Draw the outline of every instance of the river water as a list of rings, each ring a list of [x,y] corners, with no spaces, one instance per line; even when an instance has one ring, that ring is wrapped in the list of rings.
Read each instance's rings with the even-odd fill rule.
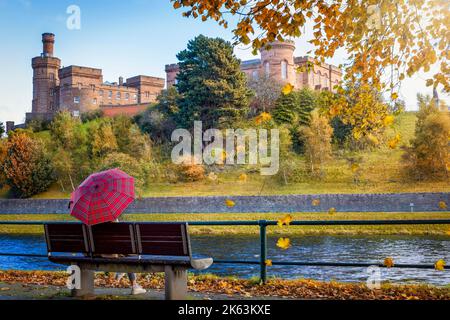
[[[383,261],[385,257],[393,257],[395,263],[407,263],[432,264],[441,258],[450,263],[450,237],[420,236],[304,236],[300,237],[291,237],[292,247],[285,251],[276,247],[276,238],[268,238],[268,259],[275,261],[340,262],[360,262],[379,263]],[[194,254],[207,255],[219,260],[259,260],[259,238],[255,236],[233,236],[191,236],[191,243]],[[364,282],[369,278],[365,268],[339,267],[272,266],[268,268],[268,277],[275,276],[286,278],[304,278],[329,281],[334,280],[342,282]],[[441,272],[434,270],[412,269],[383,269],[381,271],[381,280],[397,283],[425,283],[439,285],[450,285],[450,274],[448,270]],[[42,236],[16,236],[0,235],[0,252],[46,254],[46,245]],[[0,257],[0,270],[64,270],[64,266],[52,264],[45,258],[11,257]],[[259,276],[259,265],[215,264],[206,272],[224,276],[236,276],[244,278]]]

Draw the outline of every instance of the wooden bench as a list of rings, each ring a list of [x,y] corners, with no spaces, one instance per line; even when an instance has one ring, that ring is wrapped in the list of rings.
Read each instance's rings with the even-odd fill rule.
[[[160,272],[165,272],[165,298],[169,300],[178,300],[186,298],[187,290],[187,270],[192,268],[198,270],[207,269],[213,262],[212,258],[192,258],[188,227],[187,223],[106,223],[90,227],[82,224],[57,223],[45,225],[45,234],[49,260],[55,263],[67,265],[75,265],[79,267],[81,272],[80,284],[82,288],[71,290],[74,296],[92,295],[94,291],[94,271],[149,273]]]

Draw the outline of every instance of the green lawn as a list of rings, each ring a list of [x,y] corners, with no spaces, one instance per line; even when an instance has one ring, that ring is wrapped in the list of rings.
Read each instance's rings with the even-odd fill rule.
[[[268,227],[268,234],[283,236],[306,235],[411,235],[446,235],[450,230],[450,225],[425,225],[403,226],[386,226],[296,226],[282,227],[274,226]],[[231,214],[133,214],[124,216],[126,221],[220,221],[231,220],[235,221],[244,220],[277,220],[284,216],[283,214],[271,213],[258,214],[254,213],[236,214]],[[423,219],[450,219],[450,212],[428,213],[419,213],[337,213],[333,215],[321,213],[298,213],[292,214],[294,220],[365,220],[378,219],[382,220]],[[258,226],[228,226],[224,227],[208,226],[190,226],[191,234],[206,235],[256,235],[260,232]],[[36,221],[73,221],[69,215],[0,215],[0,221],[25,221],[29,220]],[[0,234],[41,234],[43,231],[41,226],[10,226],[0,225]]]

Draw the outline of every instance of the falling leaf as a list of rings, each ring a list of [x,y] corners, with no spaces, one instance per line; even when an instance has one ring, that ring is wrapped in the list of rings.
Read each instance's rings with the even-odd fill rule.
[[[266,266],[270,267],[274,264],[272,264],[272,260],[266,260],[265,263]]]
[[[235,202],[229,199],[228,198],[225,202],[226,206],[230,208],[233,208],[235,206]]]
[[[312,205],[316,207],[317,206],[319,206],[321,202],[320,199],[315,199],[312,201]]]
[[[440,271],[444,271],[446,264],[444,260],[442,259],[441,259],[437,261],[434,266],[436,270]]]
[[[334,208],[330,208],[328,212],[331,216],[332,215],[336,214],[337,211],[336,208],[332,207]]]
[[[290,249],[291,244],[290,243],[290,239],[286,238],[280,238],[277,243],[277,247],[282,248],[280,249],[287,250],[289,247]]]
[[[278,221],[278,226],[282,226],[284,225],[289,226],[290,224],[293,220],[293,219],[292,215],[287,215],[285,216],[281,219]]]
[[[385,258],[384,262],[384,266],[388,268],[392,268],[394,266],[394,262],[393,258],[389,257],[387,258]]]
[[[292,84],[288,83],[282,88],[282,93],[285,95],[287,95],[291,93],[293,91],[294,87]]]
[[[439,208],[444,210],[447,209],[447,205],[446,202],[442,201],[440,201],[439,204]]]
[[[239,181],[242,182],[246,182],[248,178],[248,176],[244,173],[245,174],[241,174],[239,177]]]
[[[212,172],[208,175],[208,179],[211,181],[216,181],[218,180],[218,176],[213,172]]]

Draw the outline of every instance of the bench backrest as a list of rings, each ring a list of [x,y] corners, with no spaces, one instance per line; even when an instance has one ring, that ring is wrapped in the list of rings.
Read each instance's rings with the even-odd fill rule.
[[[48,253],[56,252],[61,253],[82,253],[86,254],[90,251],[87,235],[87,229],[84,225],[80,224],[66,224],[51,224],[45,225],[45,233]]]
[[[89,233],[91,253],[96,255],[105,254],[137,254],[134,227],[133,223],[105,223],[97,225],[89,227]]]
[[[138,244],[138,251],[140,255],[152,255],[175,256],[190,256],[190,244],[187,226],[187,223],[136,223],[135,225]]]
[[[180,256],[191,256],[191,250],[187,223],[105,223],[89,227],[82,224],[75,224],[61,223],[59,224],[49,224],[45,225],[45,234],[49,253],[79,253],[92,255],[113,254],[130,255],[134,254],[145,255]]]

